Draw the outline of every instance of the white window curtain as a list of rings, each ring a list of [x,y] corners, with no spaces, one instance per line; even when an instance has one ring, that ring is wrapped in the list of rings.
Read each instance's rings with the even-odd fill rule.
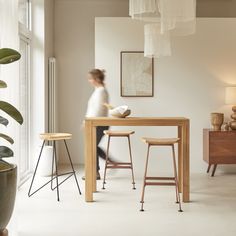
[[[18,0],[0,0],[0,48],[11,48],[19,50],[19,46],[18,23]],[[19,61],[14,63],[0,66],[0,78],[6,82],[8,86],[6,89],[0,89],[0,99],[9,102],[13,105],[17,107],[19,106]],[[4,129],[4,133],[10,134],[15,140],[15,144],[12,147],[16,157],[17,155],[17,140],[19,137],[19,125],[9,117],[9,124],[7,128],[0,126],[0,129]],[[0,115],[8,116],[1,111],[0,111]],[[1,139],[1,143],[3,142]],[[5,144],[9,145],[8,143]]]
[[[147,25],[145,27],[145,56],[150,57],[157,57],[171,55],[171,36],[183,36],[195,33],[196,23],[196,0],[130,0],[130,7],[129,12],[132,19],[136,19],[141,20],[147,22]]]

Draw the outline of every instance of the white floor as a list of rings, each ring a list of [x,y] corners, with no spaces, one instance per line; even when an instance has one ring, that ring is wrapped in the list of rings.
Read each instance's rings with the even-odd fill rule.
[[[60,189],[61,197],[61,202],[56,202],[56,192],[51,192],[49,186],[30,198],[28,198],[27,194],[29,183],[26,183],[21,189],[18,195],[16,211],[17,216],[13,225],[17,226],[18,236],[91,236],[96,235],[111,236],[154,236],[158,235],[163,236],[196,236],[202,235],[223,236],[236,236],[236,176],[216,174],[216,177],[212,178],[205,174],[200,174],[192,175],[191,180],[191,203],[183,204],[183,214],[177,211],[178,207],[175,203],[175,191],[173,187],[147,187],[146,193],[145,212],[139,212],[140,206],[141,179],[137,179],[137,190],[132,190],[131,182],[126,172],[122,171],[118,171],[109,175],[107,182],[107,190],[101,190],[101,181],[98,182],[98,191],[95,195],[96,202],[92,203],[85,203],[84,198],[84,183],[81,179],[81,174],[79,174],[79,180],[83,193],[81,197],[72,178],[63,184]]]

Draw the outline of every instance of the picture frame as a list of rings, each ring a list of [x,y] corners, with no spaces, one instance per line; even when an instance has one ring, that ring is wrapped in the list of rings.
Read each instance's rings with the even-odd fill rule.
[[[148,58],[144,57],[144,51],[121,51],[120,56],[120,93],[121,97],[154,97],[154,58]]]

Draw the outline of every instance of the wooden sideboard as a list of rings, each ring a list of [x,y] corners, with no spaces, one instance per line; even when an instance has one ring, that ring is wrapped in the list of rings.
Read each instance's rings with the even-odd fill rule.
[[[218,164],[236,164],[236,131],[215,131],[208,129],[204,129],[203,132],[203,158],[208,164],[207,174],[209,172],[212,165],[214,166],[213,169],[211,177],[212,176],[214,176],[216,169]]]

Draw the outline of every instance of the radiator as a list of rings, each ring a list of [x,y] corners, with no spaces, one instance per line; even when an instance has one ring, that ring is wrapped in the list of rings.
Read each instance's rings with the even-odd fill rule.
[[[49,65],[48,74],[49,72],[48,81],[48,132],[52,133],[56,132],[56,84],[57,86],[56,79],[56,59],[52,57],[53,58],[49,58]]]

